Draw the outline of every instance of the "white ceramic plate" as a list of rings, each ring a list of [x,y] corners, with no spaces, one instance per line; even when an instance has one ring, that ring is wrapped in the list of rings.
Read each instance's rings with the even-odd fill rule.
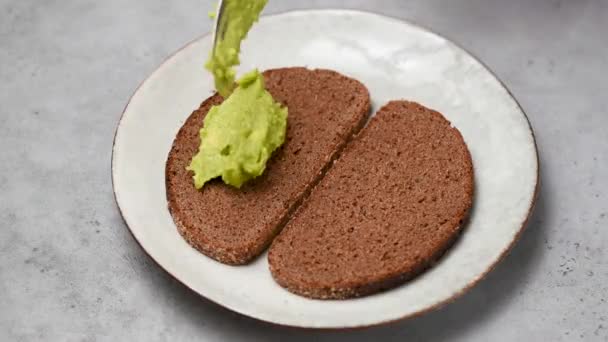
[[[159,265],[192,290],[216,303],[242,314],[273,323],[298,327],[339,328],[368,326],[413,316],[448,302],[478,282],[507,252],[523,229],[532,208],[538,181],[538,160],[533,134],[524,113],[502,84],[478,60],[446,39],[413,24],[375,14],[346,10],[317,10],[292,12],[264,17],[253,29],[243,47],[241,72],[257,67],[261,69],[291,66],[333,69],[360,80],[370,89],[373,111],[392,98],[414,100],[441,112],[461,131],[473,157],[476,182],[475,203],[470,220],[462,237],[437,266],[410,282],[393,290],[363,298],[343,301],[323,301],[306,299],[289,293],[274,282],[268,269],[266,254],[248,266],[232,267],[211,260],[190,247],[178,234],[167,208],[164,171],[167,156],[176,133],[190,113],[212,92],[212,79],[202,66],[210,50],[211,38],[207,35],[191,43],[169,58],[140,86],[125,109],[116,133],[112,164],[113,182],[116,199],[125,221],[138,242]]]

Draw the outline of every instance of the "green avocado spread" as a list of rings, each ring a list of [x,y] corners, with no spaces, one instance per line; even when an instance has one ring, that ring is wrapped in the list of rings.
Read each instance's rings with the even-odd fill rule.
[[[276,102],[264,87],[263,76],[255,69],[237,81],[238,85],[231,95],[219,106],[213,106],[204,119],[204,126],[200,131],[201,144],[198,153],[194,156],[188,169],[194,172],[194,179],[195,187],[200,190],[207,181],[220,176],[225,183],[240,188],[243,183],[260,175],[264,172],[266,164],[272,153],[284,142],[286,129],[287,109]]]
[[[259,19],[259,15],[265,6],[268,0],[224,0],[222,16],[217,19],[222,21],[219,24],[219,31],[215,33],[217,37],[216,48],[210,52],[210,57],[205,66],[214,76],[216,89],[223,97],[227,97],[233,89],[235,80],[236,73],[233,67],[240,64],[239,55],[241,47],[241,43],[245,38],[254,23]]]
[[[267,0],[224,0],[223,20],[227,20],[225,33],[205,66],[214,74],[216,90],[226,99],[220,105],[211,107],[204,120],[204,125],[200,132],[200,147],[187,169],[194,173],[193,179],[196,188],[201,189],[207,181],[220,177],[227,184],[239,188],[246,182],[262,174],[271,155],[285,140],[288,110],[279,104],[265,88],[263,75],[256,70],[251,71],[235,82],[234,66],[239,64],[240,44],[266,4]]]

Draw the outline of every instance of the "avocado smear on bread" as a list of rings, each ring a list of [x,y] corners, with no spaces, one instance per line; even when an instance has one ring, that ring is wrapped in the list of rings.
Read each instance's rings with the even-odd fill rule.
[[[219,39],[216,47],[205,67],[214,75],[216,91],[225,98],[222,104],[211,107],[204,120],[204,124],[200,131],[200,144],[198,152],[193,158],[187,169],[193,172],[194,186],[200,190],[206,182],[219,177],[227,184],[239,188],[246,182],[262,174],[272,153],[284,143],[286,131],[288,110],[276,101],[265,88],[263,75],[256,70],[247,73],[235,83],[235,72],[233,67],[239,64],[240,45],[267,2],[267,0],[224,0],[223,20],[227,20],[223,39]]]

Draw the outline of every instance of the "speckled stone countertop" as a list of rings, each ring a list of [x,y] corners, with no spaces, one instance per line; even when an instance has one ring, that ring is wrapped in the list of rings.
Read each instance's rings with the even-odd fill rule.
[[[170,53],[211,28],[205,16],[213,1],[109,0],[20,1],[0,0],[0,341],[228,341],[239,340],[266,341],[368,341],[502,341],[525,340],[550,341],[608,341],[608,81],[608,0],[425,1],[369,0],[270,1],[268,13],[298,8],[348,7],[374,11],[414,21],[445,35],[478,56],[505,82],[529,116],[536,133],[540,152],[542,185],[537,206],[529,226],[510,255],[472,291],[443,309],[411,320],[384,327],[344,332],[305,331],[276,327],[237,315],[199,298],[162,271],[138,247],[121,220],[113,198],[110,174],[111,147],[114,130],[123,107],[137,86]]]

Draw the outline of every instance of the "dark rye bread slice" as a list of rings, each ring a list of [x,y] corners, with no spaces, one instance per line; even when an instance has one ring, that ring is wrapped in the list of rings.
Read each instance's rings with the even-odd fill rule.
[[[291,292],[308,297],[324,299],[341,299],[366,295],[395,286],[416,275],[434,263],[452,243],[458,235],[472,203],[473,189],[473,171],[471,157],[460,133],[439,113],[412,102],[394,101],[384,106],[363,130],[355,137],[272,244],[269,253],[270,270],[275,280]]]
[[[263,175],[237,190],[217,180],[207,183],[200,192],[193,186],[192,173],[185,170],[199,146],[199,130],[210,107],[222,102],[222,98],[216,94],[205,101],[187,120],[177,135],[166,164],[166,186],[169,209],[180,233],[192,246],[208,256],[226,264],[243,264],[249,262],[265,249],[283,226],[292,212],[319,179],[346,143],[364,124],[368,117],[370,106],[369,91],[359,82],[331,70],[313,70],[298,67],[270,70],[263,73],[267,88],[276,100],[289,107],[286,142],[271,158]]]

